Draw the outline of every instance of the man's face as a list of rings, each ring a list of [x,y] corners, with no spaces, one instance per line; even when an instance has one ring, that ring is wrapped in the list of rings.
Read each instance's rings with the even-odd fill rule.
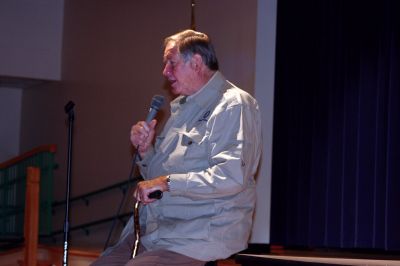
[[[194,93],[194,81],[196,73],[192,67],[190,58],[186,63],[178,51],[178,50],[174,42],[169,42],[166,47],[164,53],[164,59],[163,57],[164,65],[163,74],[165,78],[169,81],[172,89],[172,93],[176,95],[190,95]]]

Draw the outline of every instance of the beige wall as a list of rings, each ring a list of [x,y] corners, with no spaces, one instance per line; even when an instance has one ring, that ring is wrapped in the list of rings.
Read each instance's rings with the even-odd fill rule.
[[[56,143],[58,147],[57,160],[60,166],[56,173],[55,200],[65,200],[67,137],[67,117],[62,108],[70,99],[76,103],[75,111],[72,184],[71,196],[79,195],[118,182],[126,180],[130,169],[131,151],[129,140],[129,131],[132,123],[145,117],[151,98],[154,94],[168,95],[162,74],[162,41],[164,37],[190,26],[190,1],[182,0],[125,1],[89,0],[65,0],[62,69],[62,81],[30,89],[24,91],[23,98],[21,149],[23,151],[44,143]],[[196,15],[197,29],[208,33],[213,40],[220,60],[221,69],[227,78],[253,94],[255,60],[256,36],[257,0],[197,0]],[[83,203],[73,204],[71,208],[71,226],[115,214],[118,205],[120,193],[116,190],[91,201],[88,209]],[[80,232],[72,232],[71,246],[88,245],[102,247],[110,224],[93,228],[88,236]],[[64,217],[64,209],[60,208],[55,215],[55,229],[61,229]],[[162,121],[168,116],[165,105]]]
[[[22,107],[21,108],[22,99],[22,89],[12,88],[0,87],[0,152],[0,162],[3,162],[18,155],[20,147],[19,146],[19,134],[21,126],[19,116],[20,118]]]
[[[32,78],[50,80],[59,80],[61,77],[61,54],[62,40],[63,10],[64,0],[38,0],[34,1],[28,0],[0,0],[0,56],[1,60],[0,67],[0,76],[6,76]]]

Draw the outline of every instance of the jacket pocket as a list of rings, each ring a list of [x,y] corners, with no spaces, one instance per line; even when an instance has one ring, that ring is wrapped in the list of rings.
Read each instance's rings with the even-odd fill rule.
[[[158,235],[160,239],[201,239],[205,240],[209,238],[210,226],[211,223],[209,218],[201,218],[190,221],[169,221],[171,222],[163,221],[159,226],[159,235]]]
[[[203,135],[196,132],[181,132],[181,146],[185,151],[183,155],[185,165],[186,169],[195,170],[201,170],[205,169],[209,167],[209,156],[208,151],[206,145],[206,140]]]
[[[182,199],[175,198],[172,200],[181,201],[180,205],[179,202],[170,206],[163,206],[161,210],[162,216],[159,222],[159,237],[162,238],[195,239],[208,239],[209,235],[212,217],[215,215],[215,207],[213,203],[207,202],[193,202],[190,204],[182,204],[187,199],[181,198]]]

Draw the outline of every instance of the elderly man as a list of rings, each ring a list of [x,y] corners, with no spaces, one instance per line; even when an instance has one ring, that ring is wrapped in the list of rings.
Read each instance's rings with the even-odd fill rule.
[[[129,258],[135,239],[134,234],[130,233],[107,255],[99,259],[97,265],[111,265],[112,260],[119,265],[203,265],[208,261],[226,258],[246,248],[251,229],[253,212],[255,205],[255,183],[254,179],[261,152],[261,125],[259,109],[256,100],[247,93],[225,79],[219,70],[218,61],[213,47],[207,35],[193,30],[186,30],[165,38],[164,65],[163,74],[170,84],[172,93],[178,96],[171,103],[171,114],[161,134],[155,138],[156,119],[150,122],[140,121],[131,128],[131,142],[137,149],[142,158],[138,163],[140,171],[145,180],[138,183],[134,191],[134,198],[143,204],[140,211],[141,243],[138,255],[133,259]],[[149,194],[158,190],[164,193],[161,199],[150,198]]]

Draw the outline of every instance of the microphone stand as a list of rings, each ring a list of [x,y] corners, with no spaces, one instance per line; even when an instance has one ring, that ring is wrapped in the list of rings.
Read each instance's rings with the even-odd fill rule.
[[[68,266],[68,257],[69,225],[69,210],[70,192],[71,178],[71,174],[72,140],[72,135],[74,116],[74,111],[73,109],[75,105],[72,101],[69,101],[64,108],[65,111],[68,115],[68,148],[67,169],[67,173],[66,196],[66,207],[65,211],[64,232],[64,248],[63,259],[62,266]]]

